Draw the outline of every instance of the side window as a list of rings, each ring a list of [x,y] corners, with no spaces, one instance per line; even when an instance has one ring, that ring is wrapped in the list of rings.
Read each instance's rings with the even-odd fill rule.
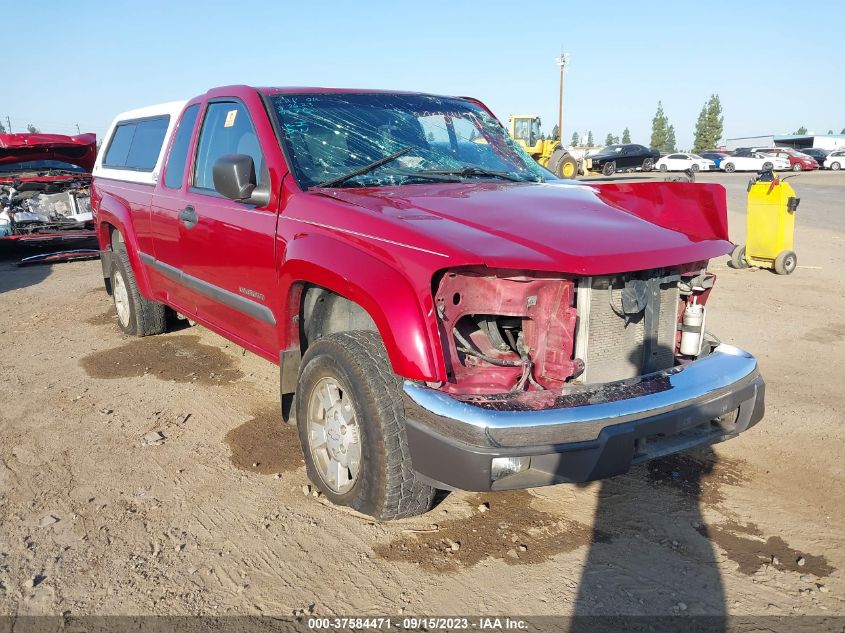
[[[178,125],[165,170],[164,179],[164,185],[168,188],[177,189],[182,186],[191,137],[199,110],[199,104],[194,104],[186,109]]]
[[[667,159],[675,160],[687,158],[683,155],[679,154],[673,154],[668,156],[667,155]]]
[[[134,121],[129,121],[118,124],[110,142],[103,161],[105,167],[138,171],[153,171],[157,162],[168,126],[170,117],[169,115]]]
[[[128,154],[134,133],[135,129],[135,123],[129,124],[119,124],[115,130],[103,161],[103,165],[109,167],[125,167]]]
[[[200,189],[214,190],[213,177],[213,165],[221,156],[232,153],[247,154],[253,158],[258,184],[260,184],[265,166],[257,135],[244,105],[238,102],[213,102],[208,105],[199,138],[194,171],[193,186]]]

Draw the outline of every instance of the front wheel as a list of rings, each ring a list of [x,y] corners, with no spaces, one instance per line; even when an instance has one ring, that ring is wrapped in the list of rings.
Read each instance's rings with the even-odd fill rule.
[[[691,167],[691,171],[693,172],[697,172],[700,170],[700,166],[697,164],[693,164]]]
[[[616,166],[615,161],[609,161],[603,166],[602,171],[603,175],[607,176],[611,176],[616,170]]]
[[[642,171],[645,172],[650,172],[654,167],[654,163],[653,159],[649,158],[645,159],[642,165]]]
[[[393,372],[381,339],[374,332],[352,331],[322,337],[309,346],[302,360],[296,396],[296,420],[309,478],[329,500],[382,520],[396,519],[425,513],[431,506],[436,489],[419,481],[412,467],[405,429],[401,381]]]
[[[771,162],[767,162],[762,165],[762,170],[765,171],[770,171],[773,169],[773,165]]]
[[[798,172],[802,171],[803,168],[801,164],[799,163],[795,163],[792,167],[792,171]]]
[[[728,173],[732,173],[735,172],[736,168],[734,164],[729,162],[724,165],[724,171]]]
[[[571,155],[559,146],[553,153],[546,165],[547,168],[560,178],[569,179],[573,178],[577,175],[578,167],[577,163]]]

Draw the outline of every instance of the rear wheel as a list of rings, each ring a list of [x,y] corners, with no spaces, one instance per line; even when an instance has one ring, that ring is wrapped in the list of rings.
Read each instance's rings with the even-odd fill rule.
[[[782,251],[777,257],[774,264],[774,269],[777,274],[782,275],[787,275],[792,273],[797,266],[797,255],[792,251]]]
[[[833,162],[830,167],[831,170],[837,171],[841,169],[841,164],[838,162]]]
[[[666,164],[662,164],[661,166],[660,164],[659,170],[662,172],[666,172],[668,171],[668,167]]]
[[[309,347],[302,360],[296,396],[296,420],[309,478],[330,501],[383,520],[412,516],[426,512],[431,506],[436,489],[421,482],[413,470],[405,432],[401,380],[393,373],[381,339],[374,332],[352,331],[321,337]]]
[[[729,162],[724,165],[724,171],[729,173],[733,173],[736,169],[735,164]]]
[[[616,170],[616,166],[615,161],[611,161],[604,164],[602,171],[603,175],[607,176],[611,176]]]
[[[114,263],[111,277],[112,295],[118,317],[118,324],[122,331],[132,336],[143,336],[159,334],[164,332],[166,328],[166,309],[164,305],[144,298],[139,292],[136,279],[130,263],[125,244],[120,234],[116,231],[112,244],[114,256]]]

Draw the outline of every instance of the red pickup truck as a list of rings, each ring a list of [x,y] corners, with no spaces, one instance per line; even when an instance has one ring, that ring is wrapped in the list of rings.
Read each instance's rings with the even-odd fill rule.
[[[763,417],[764,384],[753,356],[708,334],[704,307],[715,279],[707,270],[707,260],[730,253],[724,188],[717,185],[684,183],[588,184],[559,180],[524,153],[486,106],[473,99],[398,92],[233,86],[214,89],[173,109],[115,120],[94,167],[93,199],[106,288],[113,296],[123,331],[140,336],[163,333],[168,309],[178,312],[280,366],[281,418],[297,424],[309,477],[329,499],[384,520],[413,515],[429,509],[436,489],[497,490],[594,480],[625,472],[634,463],[737,436]]]

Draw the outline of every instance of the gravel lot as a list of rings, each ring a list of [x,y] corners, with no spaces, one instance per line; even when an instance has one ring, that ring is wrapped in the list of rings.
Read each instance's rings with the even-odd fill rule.
[[[17,269],[13,257],[0,260],[0,383],[4,390],[0,412],[0,613],[5,614],[499,614],[790,614],[845,615],[845,434],[843,430],[845,361],[845,173],[802,173],[791,182],[802,199],[797,218],[798,271],[786,278],[761,270],[731,270],[723,259],[711,263],[719,279],[709,305],[708,326],[722,338],[756,353],[767,382],[767,418],[741,437],[696,455],[660,460],[606,482],[495,494],[451,493],[427,516],[382,525],[334,507],[310,494],[294,430],[277,423],[277,368],[198,326],[147,339],[127,339],[119,331],[95,261]],[[728,191],[732,239],[743,242],[746,174],[703,174],[698,180],[723,183]]]

